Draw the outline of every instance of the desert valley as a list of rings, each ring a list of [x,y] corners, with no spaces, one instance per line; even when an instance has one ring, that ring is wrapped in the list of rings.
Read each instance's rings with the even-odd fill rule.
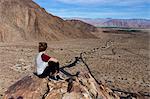
[[[38,44],[40,41],[44,41],[48,43],[48,48],[47,52],[49,55],[58,59],[60,63],[62,69],[60,72],[65,78],[64,71],[65,71],[74,76],[77,72],[86,73],[90,71],[98,83],[103,84],[108,87],[118,96],[122,99],[150,99],[150,55],[149,57],[150,50],[150,27],[142,28],[116,28],[96,27],[80,20],[65,20],[61,18],[48,13],[45,9],[41,7],[31,0],[0,0],[0,53],[0,99],[6,97],[8,95],[5,93],[9,88],[9,87],[19,80],[28,75],[33,75],[36,69],[35,62],[35,57],[38,52]],[[53,95],[60,99],[58,95]],[[43,98],[46,99],[53,99],[51,98]],[[82,98],[85,99],[91,99],[89,98]],[[82,60],[80,59],[82,54]],[[99,99],[104,99],[102,98],[96,98]],[[62,68],[66,66],[67,68]],[[69,65],[74,64],[71,66]],[[132,96],[129,98],[127,97]]]

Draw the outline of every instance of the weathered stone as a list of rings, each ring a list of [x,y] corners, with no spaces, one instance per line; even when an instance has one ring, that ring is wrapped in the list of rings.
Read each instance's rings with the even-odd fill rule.
[[[47,88],[46,85],[47,84],[45,79],[39,79],[38,77],[34,76],[27,76],[23,78],[8,88],[9,89],[5,92],[6,96],[5,94],[4,99],[8,99],[12,97],[16,99],[18,98],[16,97],[23,97],[23,99],[36,99],[38,96],[38,98],[42,97],[42,96],[45,92]]]
[[[72,81],[72,87],[70,92],[67,92],[68,86],[69,81],[68,83],[66,80],[60,81],[49,81],[45,79],[41,79],[37,77],[33,76],[27,76],[23,78],[8,88],[9,89],[5,92],[4,99],[8,99],[13,97],[15,99],[19,97],[21,97],[24,99],[62,99],[119,99],[119,97],[115,94],[107,87],[103,85],[98,85],[95,81],[90,74],[81,74]],[[82,82],[83,81],[85,82]]]

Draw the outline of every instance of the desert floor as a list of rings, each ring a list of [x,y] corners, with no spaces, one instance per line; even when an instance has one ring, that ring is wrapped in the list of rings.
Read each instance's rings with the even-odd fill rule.
[[[99,32],[94,34],[100,37],[97,39],[82,39],[70,40],[56,41],[48,42],[48,47],[47,54],[58,59],[62,67],[72,63],[75,59],[75,57],[79,57],[81,52],[83,54],[83,58],[86,63],[90,68],[93,74],[97,80],[102,82],[111,88],[134,92],[149,92],[150,88],[150,69],[149,52],[150,54],[149,45],[149,40],[150,36],[148,32],[130,33],[105,33]],[[2,96],[8,87],[12,84],[26,75],[32,74],[35,70],[35,57],[38,51],[38,42],[34,42],[30,43],[28,42],[24,43],[20,43],[16,42],[17,43],[0,43],[0,95]],[[72,67],[65,70],[73,74],[77,71],[83,72],[87,70],[85,66],[82,62],[78,62],[76,66],[77,68]]]

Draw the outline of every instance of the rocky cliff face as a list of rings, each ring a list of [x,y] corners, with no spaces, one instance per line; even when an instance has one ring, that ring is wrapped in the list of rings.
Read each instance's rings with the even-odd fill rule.
[[[95,81],[90,74],[81,74],[79,77],[69,78],[67,80],[55,82],[53,81],[49,81],[45,79],[41,79],[37,77],[33,76],[27,76],[17,82],[13,85],[9,87],[9,88],[6,92],[4,99],[119,99],[119,97],[115,94],[107,87],[103,85],[98,85]]]
[[[90,33],[91,31],[88,32],[82,31],[82,27],[81,29],[78,29],[69,23],[60,18],[56,16],[54,16],[46,12],[46,11],[31,0],[0,0],[0,41],[27,41],[43,40],[47,41],[54,40],[59,40],[69,38],[94,38],[95,36]]]

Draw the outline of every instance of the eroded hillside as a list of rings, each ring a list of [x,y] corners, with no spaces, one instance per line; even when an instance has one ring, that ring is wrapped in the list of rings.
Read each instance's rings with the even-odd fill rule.
[[[96,38],[96,37],[90,33],[94,31],[91,31],[85,32],[84,26],[87,28],[89,28],[85,26],[87,25],[83,25],[79,28],[77,28],[69,23],[58,17],[48,13],[42,8],[31,0],[1,0],[0,3],[0,41],[6,42],[17,41],[36,41],[40,40],[44,41],[59,40],[71,38]]]

